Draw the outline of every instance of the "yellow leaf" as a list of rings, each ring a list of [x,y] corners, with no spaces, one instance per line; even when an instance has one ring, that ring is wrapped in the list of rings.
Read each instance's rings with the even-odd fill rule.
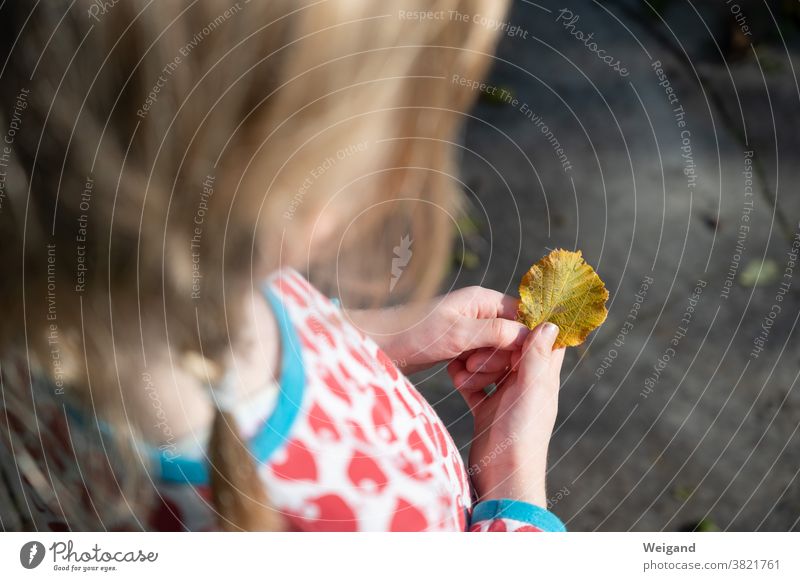
[[[519,289],[521,300],[518,309],[517,320],[532,329],[546,321],[556,324],[560,331],[553,348],[573,346],[583,343],[590,332],[601,325],[605,320],[608,312],[605,306],[609,294],[597,273],[585,262],[580,251],[573,252],[557,248],[533,266],[523,277]]]

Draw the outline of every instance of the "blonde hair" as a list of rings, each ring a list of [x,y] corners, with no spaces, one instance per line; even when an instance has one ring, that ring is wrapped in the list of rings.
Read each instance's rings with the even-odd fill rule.
[[[23,96],[8,174],[0,200],[0,246],[6,271],[0,282],[0,352],[5,360],[22,351],[32,367],[53,375],[46,334],[52,321],[42,298],[53,294],[61,351],[59,373],[71,395],[92,403],[124,439],[138,435],[125,410],[126,395],[136,385],[147,356],[159,353],[201,353],[207,361],[219,361],[235,339],[242,308],[231,301],[260,277],[286,262],[308,273],[313,282],[342,296],[350,304],[396,300],[435,292],[450,260],[452,216],[460,209],[452,143],[474,94],[453,82],[452,75],[478,80],[484,75],[497,35],[491,28],[454,15],[480,15],[499,22],[507,4],[493,0],[411,0],[376,2],[367,0],[146,2],[142,0],[112,3],[49,1],[29,10],[14,2],[3,7],[2,40],[11,56],[2,75],[3,126],[9,126]],[[255,477],[254,465],[229,416],[216,415],[211,446],[213,496],[224,529],[273,529],[280,526]],[[392,249],[406,236],[426,259],[411,261],[389,296]]]

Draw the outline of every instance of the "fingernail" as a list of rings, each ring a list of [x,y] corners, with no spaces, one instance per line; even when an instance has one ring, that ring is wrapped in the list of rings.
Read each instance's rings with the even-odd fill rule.
[[[540,332],[542,337],[545,341],[551,345],[554,343],[559,333],[559,329],[557,325],[547,322],[542,325],[542,328]]]

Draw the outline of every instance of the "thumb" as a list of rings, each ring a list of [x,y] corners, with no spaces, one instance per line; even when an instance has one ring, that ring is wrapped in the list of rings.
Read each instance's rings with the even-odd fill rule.
[[[503,318],[492,318],[490,319],[466,319],[464,331],[465,337],[465,344],[462,351],[466,351],[481,348],[512,349],[522,347],[531,332],[524,324]]]
[[[530,386],[545,377],[550,368],[550,361],[554,354],[552,349],[560,329],[555,324],[547,322],[536,327],[530,334],[523,347],[519,362],[518,376],[522,385]]]

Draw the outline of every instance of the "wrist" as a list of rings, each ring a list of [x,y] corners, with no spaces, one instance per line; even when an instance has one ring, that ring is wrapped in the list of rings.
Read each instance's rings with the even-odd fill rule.
[[[380,309],[347,311],[347,315],[351,324],[377,344],[380,349],[389,357],[398,369],[406,375],[425,369],[430,366],[419,361],[420,352],[414,348],[413,335],[408,331],[414,328],[419,319],[416,312],[406,306]]]
[[[537,506],[546,507],[547,501],[546,490],[544,481],[533,485],[530,483],[518,483],[506,484],[494,487],[490,493],[479,497],[480,502],[495,500],[512,500],[525,502]]]
[[[391,348],[391,344],[393,333],[387,327],[384,309],[365,309],[361,310],[348,310],[346,314],[351,324],[358,330],[368,337],[380,347],[383,351],[388,352]]]
[[[516,447],[507,451],[507,457],[500,459],[496,459],[485,466],[485,477],[476,479],[476,486],[480,501],[509,499],[522,501],[542,507],[546,506],[547,501],[546,488],[546,473],[547,469],[546,452],[539,454],[529,450],[525,457],[514,458],[519,451]]]

